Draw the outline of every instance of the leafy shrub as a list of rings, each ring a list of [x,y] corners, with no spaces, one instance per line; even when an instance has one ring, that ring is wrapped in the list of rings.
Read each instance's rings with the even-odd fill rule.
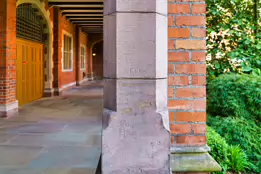
[[[212,115],[227,116],[234,115],[238,117],[244,117],[249,119],[253,119],[259,122],[261,118],[261,76],[246,75],[230,74],[224,74],[213,80],[208,84],[207,109],[208,113]]]
[[[224,138],[221,137],[215,130],[210,127],[207,127],[207,144],[210,146],[211,150],[210,154],[221,166],[223,171],[221,172],[213,172],[217,174],[225,173],[228,171],[239,172],[246,171],[244,170],[248,168],[249,163],[248,163],[246,154],[243,152],[239,146],[232,146],[228,145]]]
[[[228,117],[226,118],[217,116],[215,117],[208,116],[208,120],[207,124],[217,131],[226,141],[228,144],[233,145],[238,145],[241,149],[245,151],[247,156],[250,161],[249,165],[249,169],[250,171],[260,173],[261,171],[261,128],[255,124],[255,122],[249,119],[236,117]],[[235,163],[231,161],[232,165],[233,164]],[[232,155],[236,152],[232,153]]]
[[[250,164],[249,164],[247,156],[238,145],[235,146],[231,145],[233,146],[229,146],[228,150],[228,154],[230,170],[233,171],[239,172],[241,171],[245,171],[243,170],[248,169]]]
[[[207,132],[206,137],[207,135],[207,143],[208,145],[211,149],[210,155],[219,163],[222,168],[224,172],[226,172],[228,168],[228,163],[229,163],[228,159],[227,155],[228,156],[227,152],[228,150],[228,145],[225,140],[225,139],[220,136],[215,130],[210,127],[207,127]],[[223,173],[221,172],[215,172],[218,173]]]

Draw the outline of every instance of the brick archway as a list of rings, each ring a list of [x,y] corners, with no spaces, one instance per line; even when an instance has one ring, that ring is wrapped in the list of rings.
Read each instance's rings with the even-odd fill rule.
[[[91,47],[92,61],[93,71],[93,75],[95,79],[99,79],[103,78],[103,39],[99,40],[93,43],[93,45]]]
[[[46,5],[44,1],[36,0],[17,0],[16,4],[16,8],[17,7],[22,4],[26,3],[31,4],[37,14],[40,18],[43,26],[44,42],[44,60],[45,68],[44,72],[45,76],[44,95],[47,96],[51,96],[53,92],[52,82],[53,80],[53,72],[52,74],[53,62],[52,58],[53,56],[53,23],[50,18],[50,13],[48,9],[46,9]]]
[[[93,55],[92,51],[93,47],[95,44],[100,42],[103,41],[103,35],[101,34],[92,34],[88,36],[88,51],[89,49],[88,54],[89,59],[88,62],[88,78],[91,80],[93,80],[93,58],[92,53]]]

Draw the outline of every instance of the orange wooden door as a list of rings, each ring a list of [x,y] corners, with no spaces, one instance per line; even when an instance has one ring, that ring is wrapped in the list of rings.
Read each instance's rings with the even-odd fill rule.
[[[38,99],[42,97],[44,92],[44,69],[43,62],[44,64],[43,55],[43,44],[31,41],[19,39],[17,39],[17,63],[16,61],[17,69],[16,85],[17,91],[17,98],[19,105],[22,105]]]

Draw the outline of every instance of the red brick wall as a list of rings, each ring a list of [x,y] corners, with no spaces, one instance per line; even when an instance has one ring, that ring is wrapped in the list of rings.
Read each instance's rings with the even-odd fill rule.
[[[168,91],[170,116],[171,140],[171,146],[195,146],[204,145],[206,142],[206,138],[205,134],[206,130],[206,86],[205,88],[206,80],[206,66],[205,62],[206,52],[205,54],[206,47],[205,10],[205,0],[168,0],[169,3],[168,8],[169,15],[168,16],[168,26],[169,39],[168,44],[169,54],[168,52],[169,60],[168,71],[169,75],[168,80]]]
[[[76,45],[77,40],[76,35],[76,26],[71,23],[67,20],[65,16],[62,16],[61,12],[59,10],[59,19],[58,17],[59,23],[59,30],[58,28],[59,34],[58,33],[59,38],[58,51],[59,52],[58,57],[60,66],[59,67],[59,88],[63,86],[64,85],[69,84],[73,82],[76,82],[76,54],[77,50]],[[63,72],[62,69],[62,58],[63,52],[62,54],[63,36],[63,31],[64,31],[72,35],[73,39],[73,55],[74,59],[73,63],[74,63],[73,71],[71,72]],[[86,45],[86,50],[87,48],[87,35],[82,32],[80,32],[80,44],[82,44]],[[83,72],[85,71],[80,71],[80,75],[79,76],[81,81],[83,78]]]
[[[71,72],[62,72],[62,66],[60,66],[60,72],[61,70],[59,81],[61,85],[62,86],[76,81],[76,74],[75,76],[76,70],[76,38],[75,36],[76,32],[75,28],[76,29],[75,25],[71,24],[70,21],[66,20],[66,17],[61,15],[61,13],[60,12],[59,21],[60,26],[59,30],[60,34],[59,41],[59,50],[61,51],[61,55],[59,58],[61,63],[62,61],[62,54],[63,36],[62,32],[65,31],[72,35],[73,39],[73,64],[74,62],[73,71]]]
[[[0,104],[5,104],[12,103],[16,101],[16,0],[1,0],[0,3]]]

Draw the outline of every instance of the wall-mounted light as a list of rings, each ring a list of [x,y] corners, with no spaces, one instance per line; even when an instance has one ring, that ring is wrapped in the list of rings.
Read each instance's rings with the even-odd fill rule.
[[[96,56],[96,53],[91,54],[94,56]]]

